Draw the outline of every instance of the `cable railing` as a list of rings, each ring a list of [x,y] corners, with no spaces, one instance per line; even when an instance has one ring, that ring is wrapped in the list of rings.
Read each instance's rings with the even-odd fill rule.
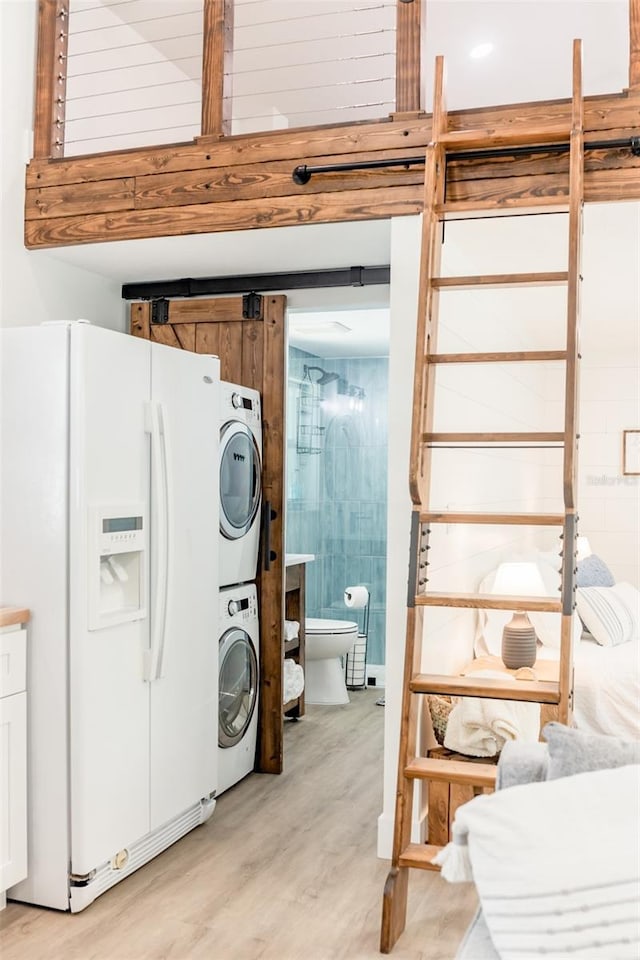
[[[231,134],[374,119],[388,115],[395,107],[396,61],[396,0],[237,0],[226,8],[231,28],[224,32],[225,58],[222,113],[226,119],[221,133]],[[65,53],[61,61],[66,84],[63,119],[57,124],[64,133],[63,155],[72,156],[190,140],[201,134],[204,0],[69,0]]]
[[[394,109],[395,99],[396,1],[392,0],[300,0],[294,4],[287,0],[235,0],[231,66],[227,76],[227,114],[231,116],[230,133],[241,133],[380,118]]]
[[[70,0],[66,62],[66,93],[63,153],[68,156],[189,140],[200,134],[203,30],[203,0]]]

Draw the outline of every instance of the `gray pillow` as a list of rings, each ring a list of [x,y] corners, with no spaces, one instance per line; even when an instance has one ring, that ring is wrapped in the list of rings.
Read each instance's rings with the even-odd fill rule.
[[[577,564],[576,585],[578,588],[594,586],[607,587],[615,586],[615,579],[609,568],[601,558],[595,554],[591,554],[582,560]]]
[[[550,722],[543,727],[542,734],[548,743],[549,757],[547,780],[604,769],[610,769],[640,763],[640,742],[625,742],[616,737],[592,734],[565,726],[556,722]]]
[[[548,751],[546,744],[538,742],[525,742],[521,740],[507,740],[502,749],[497,767],[496,786],[497,790],[532,782],[541,782],[547,779]]]

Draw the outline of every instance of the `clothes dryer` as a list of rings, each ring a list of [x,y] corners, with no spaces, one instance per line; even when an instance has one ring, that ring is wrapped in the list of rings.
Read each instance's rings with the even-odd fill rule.
[[[219,587],[256,580],[260,533],[261,481],[262,459],[262,428],[260,395],[258,391],[235,384],[223,381],[221,385],[220,457],[220,484]]]
[[[242,584],[221,589],[219,593],[219,621],[220,625],[219,654],[218,767],[218,796],[254,770],[258,727],[259,664],[259,626],[256,585]]]

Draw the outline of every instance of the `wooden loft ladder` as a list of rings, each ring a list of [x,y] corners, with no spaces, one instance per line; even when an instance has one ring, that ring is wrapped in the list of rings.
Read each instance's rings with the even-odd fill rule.
[[[398,774],[392,864],[384,889],[380,950],[389,953],[405,927],[409,868],[438,870],[432,861],[442,846],[410,843],[414,781],[473,786],[486,790],[495,786],[495,765],[417,756],[420,695],[443,694],[556,704],[560,721],[569,722],[572,706],[572,621],[575,591],[577,416],[578,321],[583,192],[583,114],[580,40],[573,45],[573,90],[570,122],[516,131],[509,129],[449,132],[443,98],[443,58],[437,57],[431,142],[427,146],[410,462],[412,513],[406,642],[402,701]],[[569,214],[568,268],[566,272],[440,277],[442,221],[459,213],[460,205],[447,205],[445,177],[446,157],[460,150],[543,144],[554,142],[569,142],[569,199],[560,209]],[[422,674],[421,670],[424,609],[432,606],[561,612],[560,672],[556,681],[520,680],[515,690],[512,680]],[[561,576],[561,599],[429,592],[425,591],[429,527],[444,523],[562,526],[564,542]],[[444,364],[539,361],[562,360],[566,365],[564,430],[559,432],[511,433],[441,433],[433,431],[436,366]],[[429,510],[431,461],[440,444],[486,446],[515,444],[562,447],[564,513],[449,513]],[[568,286],[566,350],[442,354],[437,352],[438,301],[447,289],[560,284]],[[494,203],[464,210],[464,216],[489,216],[523,211],[499,209]],[[535,212],[558,212],[558,198],[538,198]]]

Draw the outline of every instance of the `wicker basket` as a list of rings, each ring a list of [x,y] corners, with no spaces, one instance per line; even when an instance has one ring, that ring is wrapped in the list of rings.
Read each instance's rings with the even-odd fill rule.
[[[434,734],[437,742],[443,746],[445,737],[449,715],[453,707],[452,699],[449,697],[432,694],[428,698],[429,707]]]

